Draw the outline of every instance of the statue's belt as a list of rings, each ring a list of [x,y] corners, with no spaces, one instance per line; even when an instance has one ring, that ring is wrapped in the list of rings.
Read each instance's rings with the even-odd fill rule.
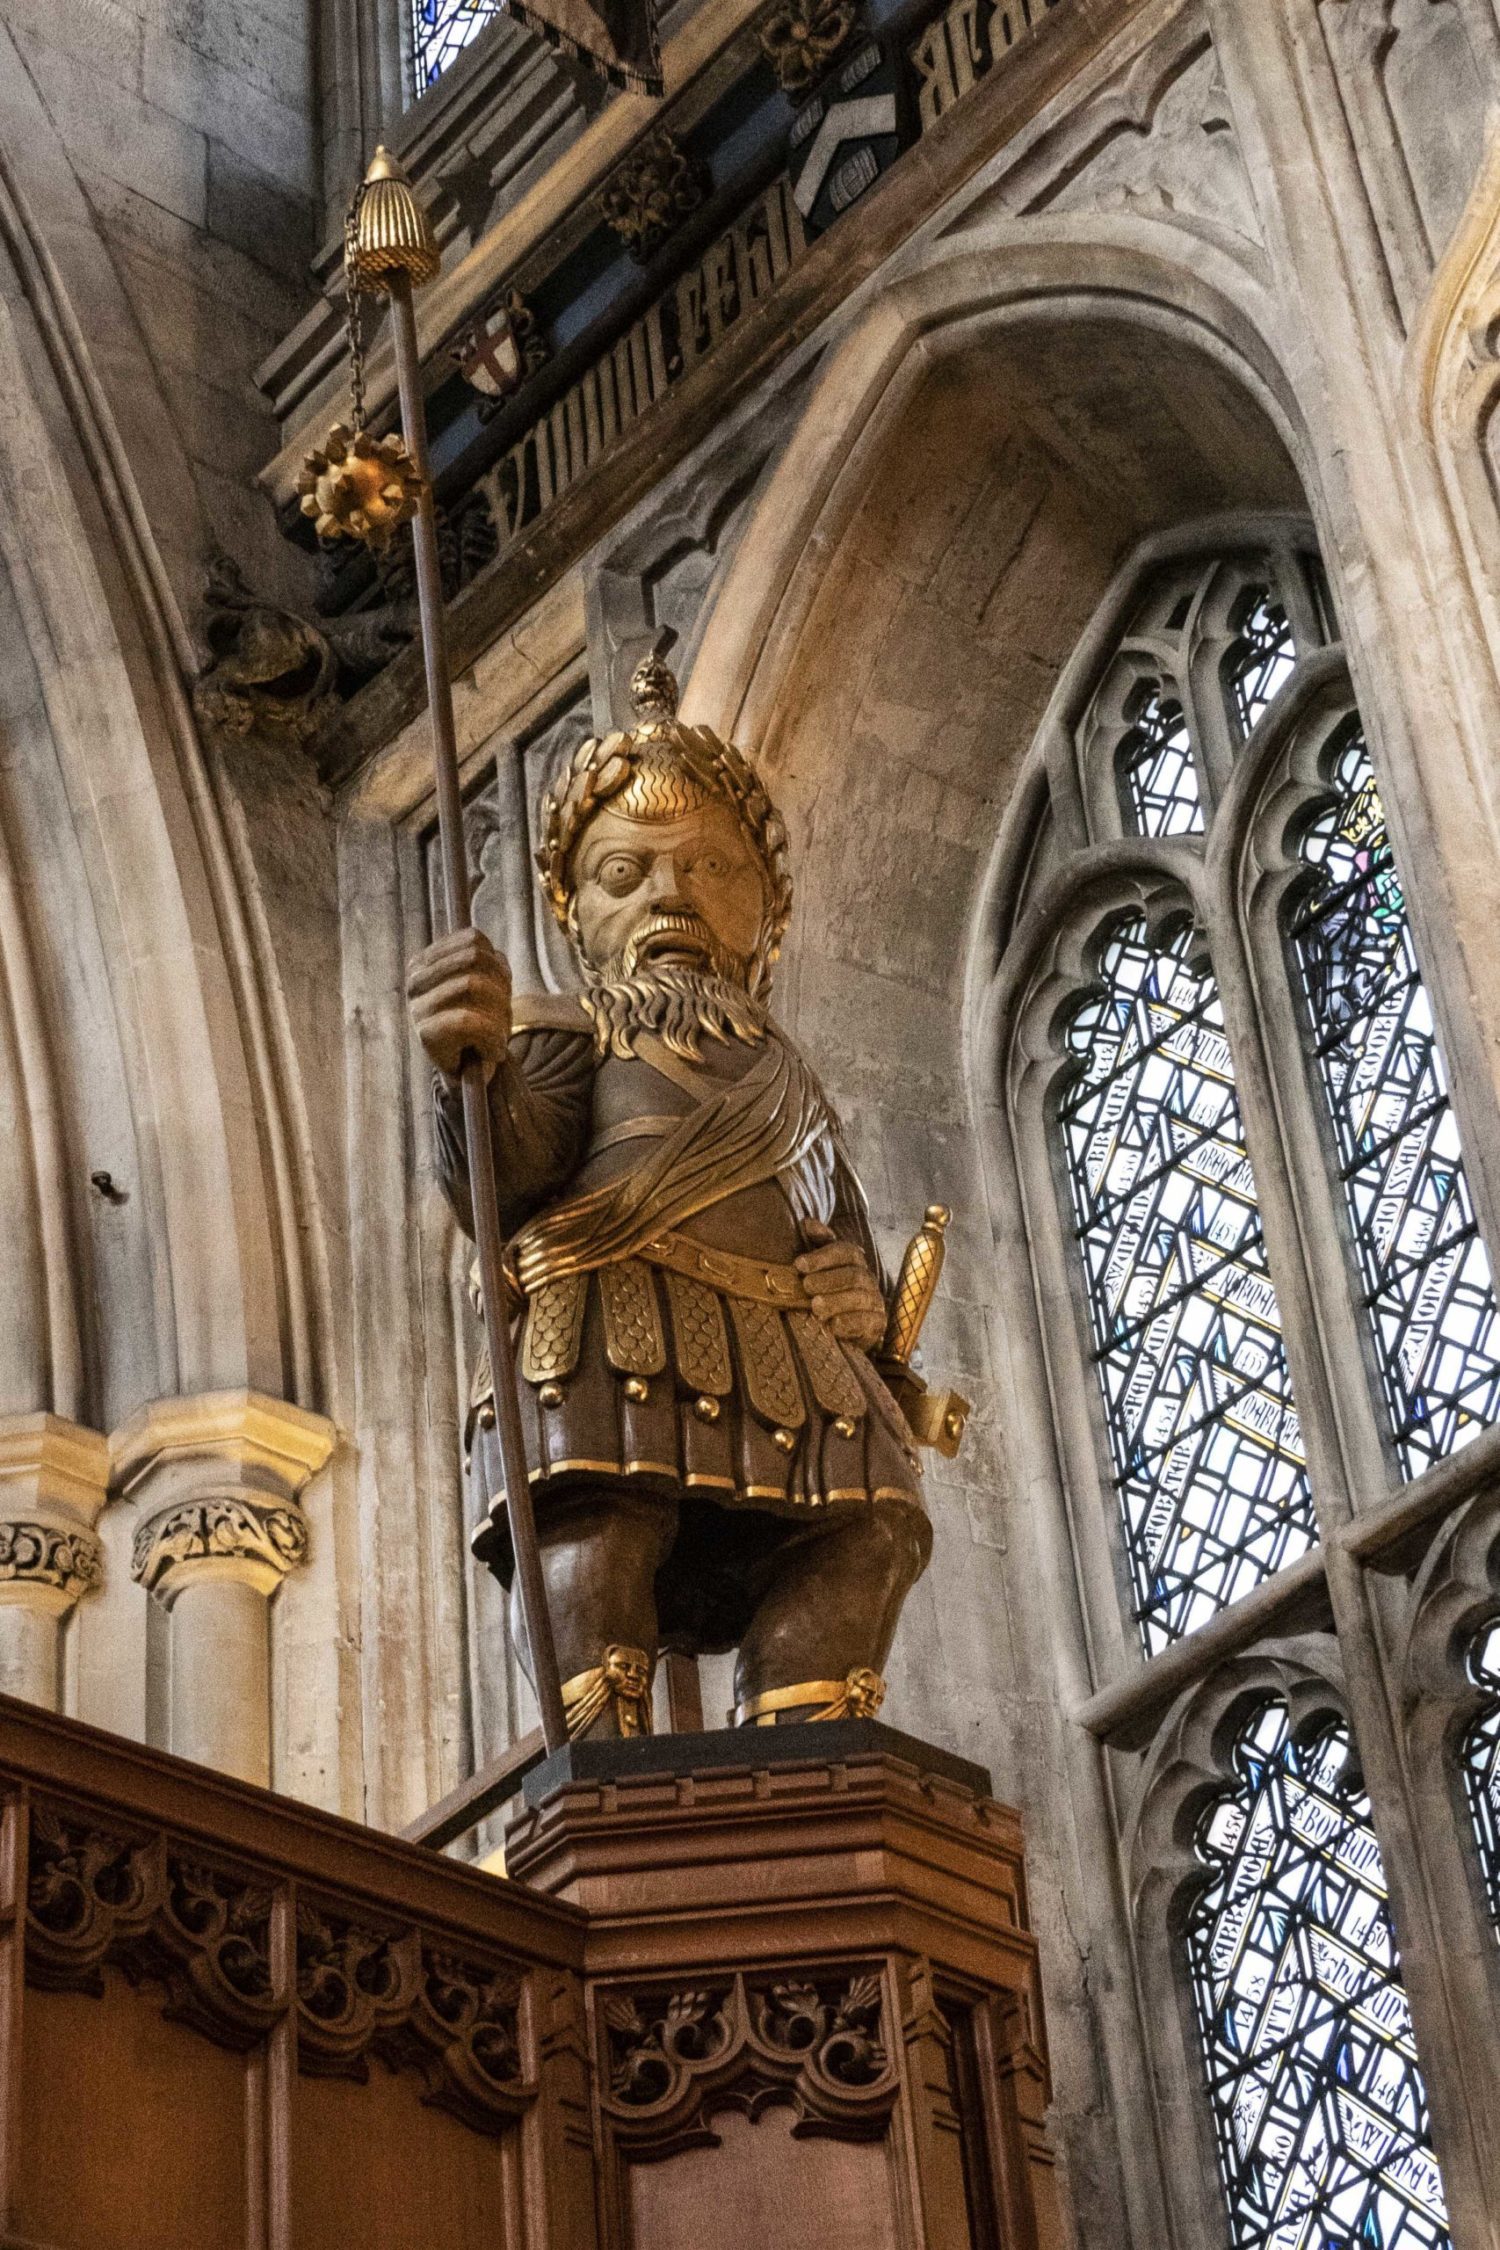
[[[773,1263],[710,1247],[681,1232],[669,1231],[641,1244],[634,1254],[646,1262],[674,1272],[735,1297],[784,1309],[808,1307],[809,1299],[803,1277],[795,1265]]]

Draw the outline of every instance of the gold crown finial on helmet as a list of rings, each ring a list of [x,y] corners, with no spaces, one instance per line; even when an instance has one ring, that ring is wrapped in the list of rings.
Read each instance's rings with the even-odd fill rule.
[[[675,718],[679,697],[678,684],[674,673],[657,654],[649,654],[636,668],[629,683],[632,708],[640,719]]]
[[[630,684],[637,725],[583,742],[540,806],[541,843],[535,858],[549,903],[562,926],[571,931],[574,853],[587,824],[605,804],[642,821],[675,819],[716,798],[732,808],[761,864],[765,881],[766,915],[754,965],[754,988],[763,995],[790,916],[792,891],[785,828],[747,758],[708,728],[685,725],[677,716],[678,685],[668,665],[652,654],[637,667]]]

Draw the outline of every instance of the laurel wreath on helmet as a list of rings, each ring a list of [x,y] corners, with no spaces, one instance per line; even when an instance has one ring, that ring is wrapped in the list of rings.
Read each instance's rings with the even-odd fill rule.
[[[633,729],[590,738],[579,747],[560,786],[544,795],[540,809],[542,840],[535,857],[546,896],[559,923],[574,936],[572,861],[578,843],[592,815],[622,790],[648,748],[672,757],[700,787],[730,802],[762,864],[767,886],[767,910],[753,965],[753,989],[759,998],[766,990],[791,914],[792,882],[785,827],[746,756],[708,728],[687,726],[676,718],[677,682],[668,667],[654,656],[639,665],[631,681],[632,702],[641,722]]]

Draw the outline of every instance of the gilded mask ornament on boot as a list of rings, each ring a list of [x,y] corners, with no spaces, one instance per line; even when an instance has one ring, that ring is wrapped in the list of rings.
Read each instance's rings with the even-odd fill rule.
[[[450,1080],[466,1052],[487,1071],[518,1346],[518,1399],[570,1733],[623,1735],[648,1729],[650,1676],[662,1648],[692,1655],[736,1648],[735,1721],[752,1727],[873,1719],[884,1698],[883,1667],[902,1603],[930,1550],[918,1445],[956,1450],[966,1402],[926,1390],[911,1361],[941,1268],[946,1208],[932,1207],[893,1284],[884,1275],[840,1122],[811,1067],[770,1013],[773,974],[794,898],[786,828],[751,760],[711,729],[682,719],[672,672],[653,655],[631,679],[633,724],[583,742],[539,807],[537,870],[581,975],[577,993],[511,997],[504,963],[475,932],[439,940],[413,963],[407,986],[416,1028],[435,1066],[441,1175],[461,1222],[470,1204]],[[494,1386],[476,1377],[467,1436],[482,1516],[474,1551],[509,1585],[514,1552],[493,1429]]]

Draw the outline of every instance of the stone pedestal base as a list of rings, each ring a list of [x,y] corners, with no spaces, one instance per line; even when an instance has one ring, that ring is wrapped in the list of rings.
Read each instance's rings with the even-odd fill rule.
[[[1040,1995],[1017,1816],[990,1801],[983,1772],[869,1721],[834,1725],[573,1746],[530,1778],[526,1809],[506,1839],[510,1874],[585,1911],[585,1987],[603,2242],[624,2250],[1010,2250],[1054,2250],[1061,2240],[1043,2123],[1047,2093]]]

